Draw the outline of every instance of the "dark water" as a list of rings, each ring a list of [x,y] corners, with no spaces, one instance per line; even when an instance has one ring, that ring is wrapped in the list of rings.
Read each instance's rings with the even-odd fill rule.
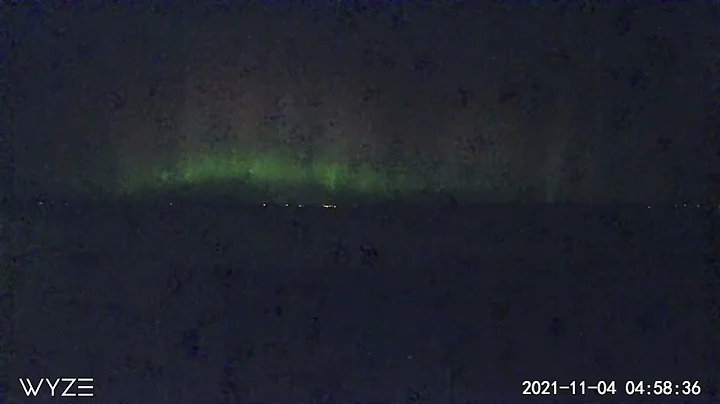
[[[14,336],[16,356],[10,367],[10,393],[23,396],[17,377],[94,377],[95,402],[185,403],[284,402],[522,402],[522,380],[616,382],[617,395],[602,397],[592,391],[573,397],[565,391],[534,402],[624,402],[626,380],[698,380],[705,391],[711,390],[714,348],[706,263],[710,244],[706,231],[710,219],[701,211],[636,207],[555,207],[498,205],[448,208],[410,206],[322,209],[176,203],[141,205],[91,205],[57,208],[40,216],[25,215],[37,230],[20,234],[39,250],[15,264],[23,271],[22,282],[16,289]],[[24,398],[20,402],[46,402]]]

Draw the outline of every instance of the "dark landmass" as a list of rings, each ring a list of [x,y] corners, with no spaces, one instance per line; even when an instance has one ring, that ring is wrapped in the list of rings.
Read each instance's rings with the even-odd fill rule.
[[[381,206],[294,207],[168,198],[154,201],[46,203],[31,210],[14,208],[11,235],[18,250],[27,251],[12,264],[21,275],[15,290],[15,358],[9,373],[13,377],[94,377],[96,398],[105,402],[352,402],[394,401],[411,402],[522,401],[522,380],[616,382],[616,399],[625,399],[626,380],[699,380],[704,389],[710,390],[714,347],[712,319],[707,315],[711,299],[704,265],[711,247],[707,231],[713,216],[700,208],[638,205],[442,204],[388,204]],[[595,391],[575,398],[563,391],[553,398],[564,402],[602,399]],[[10,385],[10,393],[21,394],[20,386]]]

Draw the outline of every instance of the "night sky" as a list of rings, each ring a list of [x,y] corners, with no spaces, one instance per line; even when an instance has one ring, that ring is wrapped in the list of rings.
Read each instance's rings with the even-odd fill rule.
[[[77,2],[47,0],[5,3],[0,24],[5,126],[0,134],[0,204],[9,217],[0,225],[0,338],[12,384],[0,386],[0,397],[19,395],[17,377],[96,376],[97,396],[108,402],[252,402],[345,402],[396,397],[417,403],[426,391],[430,402],[491,402],[521,402],[521,380],[617,380],[618,400],[630,380],[698,380],[704,394],[717,397],[717,322],[706,306],[717,302],[716,221],[700,209],[663,209],[655,204],[720,204],[720,103],[720,8],[698,2],[566,2],[567,6],[539,2],[257,1],[231,7],[215,1]],[[404,201],[439,195],[445,204],[333,204],[338,194]],[[463,204],[464,198],[494,201],[594,202],[588,205]],[[260,204],[242,204],[209,191],[220,190]],[[25,211],[4,203],[16,197]],[[599,203],[637,201],[643,205]]]
[[[641,6],[553,6],[444,2],[252,2],[243,7],[150,5],[78,6],[62,1],[8,6],[7,49],[11,129],[14,189],[21,195],[112,191],[127,173],[148,171],[153,164],[174,164],[180,157],[232,149],[259,155],[270,152],[300,161],[323,159],[345,164],[364,162],[382,168],[409,167],[435,176],[438,183],[476,182],[511,199],[567,200],[694,201],[705,197],[713,153],[708,134],[713,69],[717,69],[717,12],[709,7],[687,4]]]

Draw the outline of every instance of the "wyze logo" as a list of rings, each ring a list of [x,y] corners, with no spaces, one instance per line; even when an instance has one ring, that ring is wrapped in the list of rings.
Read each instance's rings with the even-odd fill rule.
[[[54,379],[44,378],[40,379],[36,384],[29,378],[23,379],[19,377],[19,381],[27,397],[33,396],[34,397],[46,395],[42,392],[48,390],[51,397],[92,397],[93,382],[93,378],[58,378]]]

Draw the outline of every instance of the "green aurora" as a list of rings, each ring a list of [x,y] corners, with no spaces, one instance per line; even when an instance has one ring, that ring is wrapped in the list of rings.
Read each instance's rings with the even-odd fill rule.
[[[146,193],[182,191],[191,192],[207,192],[227,194],[239,199],[271,201],[281,203],[292,201],[307,203],[319,203],[346,198],[376,201],[390,200],[399,198],[408,199],[425,198],[447,193],[467,195],[489,192],[476,183],[465,181],[447,181],[453,176],[443,175],[447,168],[431,173],[420,173],[421,169],[398,166],[388,169],[370,163],[350,164],[317,159],[312,162],[298,163],[286,158],[269,155],[256,156],[234,151],[223,153],[201,154],[183,158],[173,164],[157,164],[146,169],[135,167],[124,171],[120,183],[121,193],[130,196]]]

